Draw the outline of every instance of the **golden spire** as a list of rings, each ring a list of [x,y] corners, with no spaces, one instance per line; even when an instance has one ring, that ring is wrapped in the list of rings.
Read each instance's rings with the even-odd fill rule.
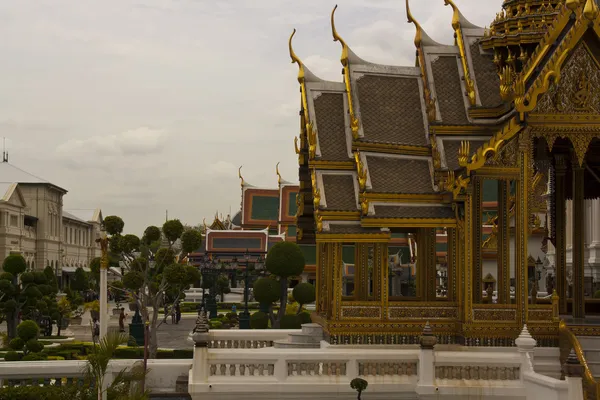
[[[335,24],[335,13],[337,9],[337,5],[336,4],[331,13],[331,23],[332,33],[334,41],[338,41],[342,46],[341,62],[344,68],[344,80],[346,88],[348,103],[350,120],[350,124],[354,140],[359,139],[359,122],[355,115],[353,107],[350,71],[349,64],[349,57],[350,51],[348,46],[338,33]]]
[[[453,10],[452,26],[454,30],[456,30],[460,28],[460,12],[458,8],[454,3],[453,0],[444,0],[446,6],[450,5]]]
[[[567,0],[565,4],[567,8],[573,11],[579,6],[579,0]]]
[[[414,41],[415,46],[419,47],[421,43],[422,39],[423,31],[420,25],[414,18],[411,12],[409,4],[409,0],[406,0],[406,10],[408,22],[414,24],[416,28],[416,32],[415,36]]]
[[[276,165],[276,173],[278,177],[278,185],[281,185],[282,179],[281,175],[279,171],[279,166],[280,162],[279,161]]]
[[[586,18],[591,21],[595,20],[599,13],[598,7],[595,0],[587,0],[586,4],[585,5],[583,13]]]
[[[207,231],[207,227],[206,220],[207,219],[203,218],[203,224],[205,233]]]
[[[245,184],[244,178],[243,178],[241,174],[241,170],[243,166],[240,166],[238,170],[238,176],[241,182],[241,187],[243,188]]]

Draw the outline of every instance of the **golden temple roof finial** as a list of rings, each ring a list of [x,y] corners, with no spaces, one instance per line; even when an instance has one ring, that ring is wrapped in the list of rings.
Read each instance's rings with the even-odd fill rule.
[[[241,187],[243,188],[245,184],[245,181],[241,174],[241,170],[243,166],[240,166],[238,170],[238,176],[241,181]]]
[[[298,82],[303,83],[305,76],[305,69],[304,65],[297,55],[296,54],[293,49],[292,42],[294,36],[296,32],[295,28],[290,36],[288,44],[289,46],[289,51],[292,62],[298,64],[299,69],[298,76]]]
[[[567,8],[573,11],[574,10],[579,6],[579,0],[567,0],[565,4]]]
[[[416,28],[416,32],[415,36],[414,41],[415,46],[419,47],[421,43],[423,31],[420,25],[415,19],[412,14],[410,9],[409,0],[406,0],[406,10],[408,22],[414,24]]]
[[[279,161],[276,165],[276,173],[278,177],[278,185],[281,185],[282,181],[282,178],[279,170],[279,166],[280,162]]]
[[[592,21],[596,19],[599,13],[598,7],[595,0],[587,0],[587,1],[584,8],[583,14],[588,20]]]
[[[334,41],[339,41],[342,46],[342,54],[341,61],[344,66],[348,61],[348,46],[338,33],[336,28],[335,21],[335,13],[337,9],[337,4],[336,4],[332,11],[331,16],[331,23],[332,33]]]
[[[460,12],[458,8],[453,1],[454,0],[444,0],[446,6],[450,5],[453,10],[452,26],[454,30],[458,29],[460,26],[460,20],[461,20],[460,16]]]
[[[207,219],[203,218],[203,224],[205,233],[207,229],[207,227],[206,220]]]
[[[334,41],[338,41],[342,46],[342,54],[340,59],[344,69],[344,81],[346,88],[348,102],[350,121],[350,125],[353,137],[356,141],[359,137],[360,124],[353,107],[352,88],[351,83],[349,59],[351,51],[346,43],[338,33],[335,24],[335,13],[338,6],[336,4],[331,13],[331,23],[332,33]],[[353,60],[361,62],[354,54],[353,56]]]

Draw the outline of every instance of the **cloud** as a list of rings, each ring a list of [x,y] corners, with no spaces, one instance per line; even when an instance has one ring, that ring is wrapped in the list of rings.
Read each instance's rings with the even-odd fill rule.
[[[89,154],[93,154],[100,157],[141,156],[155,155],[163,151],[164,145],[167,141],[167,135],[164,131],[151,129],[147,127],[142,127],[125,131],[118,134],[103,136],[95,136],[84,139],[72,139],[62,144],[57,147],[57,154],[65,156],[79,156]]]

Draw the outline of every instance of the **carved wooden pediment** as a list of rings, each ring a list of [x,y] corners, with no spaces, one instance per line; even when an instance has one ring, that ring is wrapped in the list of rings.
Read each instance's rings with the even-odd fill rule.
[[[516,167],[517,165],[518,142],[515,138],[503,146],[498,153],[493,156],[488,158],[485,163],[486,166],[505,167]]]
[[[538,114],[600,114],[600,68],[585,42],[581,42],[575,48],[560,74],[560,79],[551,84],[547,92],[540,97],[536,108],[531,112]]]

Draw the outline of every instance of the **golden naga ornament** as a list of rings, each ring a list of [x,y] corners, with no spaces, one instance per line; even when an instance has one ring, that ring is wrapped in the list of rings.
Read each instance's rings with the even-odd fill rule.
[[[294,144],[295,152],[298,156],[301,152],[300,147],[299,148],[298,141],[298,137],[294,137]]]
[[[243,188],[245,185],[245,181],[241,174],[241,170],[243,166],[240,166],[238,170],[238,176],[241,182],[240,183],[241,187]]]
[[[316,188],[317,189],[313,189],[313,203],[314,209],[315,211],[319,209],[320,205],[320,189]]]
[[[500,80],[500,95],[504,101],[509,101],[513,98],[514,94],[513,84],[514,82],[514,73],[512,67],[507,65],[503,68],[499,74]]]
[[[367,172],[360,156],[360,152],[358,151],[354,153],[357,170],[358,177],[360,190],[364,191],[366,187],[367,177]]]
[[[316,155],[317,141],[317,133],[312,123],[308,123],[310,124],[307,124],[307,134],[309,149],[309,159],[313,161]]]
[[[317,212],[316,219],[316,224],[317,232],[319,232],[319,233],[323,231],[323,217],[318,213]]]
[[[369,202],[365,195],[361,195],[360,200],[361,211],[364,216],[368,215],[369,209]]]

